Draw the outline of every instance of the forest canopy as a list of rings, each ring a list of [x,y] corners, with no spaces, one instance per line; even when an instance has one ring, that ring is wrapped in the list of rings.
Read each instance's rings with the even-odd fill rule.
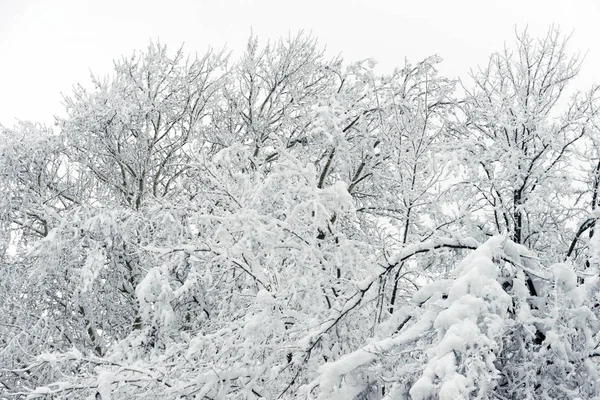
[[[571,88],[583,61],[567,47],[569,38],[553,27],[539,39],[523,31],[463,81],[439,75],[439,57],[404,64],[389,74],[378,73],[372,60],[352,62],[327,57],[315,38],[303,34],[264,44],[252,36],[239,60],[213,50],[200,57],[169,49],[158,43],[115,61],[111,76],[78,86],[64,100],[65,112],[53,128],[26,121],[0,131],[0,399],[415,399],[600,399],[600,236],[596,234],[600,184],[600,92],[596,84],[581,92]]]

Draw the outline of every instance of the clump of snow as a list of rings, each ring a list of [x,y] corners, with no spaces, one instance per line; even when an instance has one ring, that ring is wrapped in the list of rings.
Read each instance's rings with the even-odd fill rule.
[[[103,400],[111,400],[111,386],[116,380],[115,374],[109,371],[104,370],[99,372],[97,379],[97,388],[98,392]]]
[[[409,392],[413,400],[425,400],[429,399],[434,396],[435,388],[432,378],[426,374],[422,374],[424,375],[416,381],[411,388]]]
[[[566,264],[560,263],[552,266],[552,270],[555,280],[557,288],[558,287],[565,291],[569,291],[573,289],[577,286],[577,277],[575,273],[571,267]]]
[[[448,289],[451,285],[452,281],[450,280],[438,280],[440,281],[435,281],[423,287],[414,294],[412,298],[412,302],[418,305],[422,304],[429,300],[435,297],[440,299],[442,296],[447,294]]]
[[[333,187],[334,192],[336,195],[336,199],[341,209],[350,210],[354,209],[354,204],[353,199],[349,192],[348,193],[347,186],[348,186],[345,182],[341,181],[337,181]]]
[[[275,299],[268,290],[264,289],[260,289],[256,296],[256,303],[259,304],[271,304],[275,302]]]
[[[592,275],[586,278],[585,279],[583,284],[572,289],[569,293],[571,300],[575,307],[582,307],[588,299],[592,297],[592,294],[596,292],[600,283],[600,277]]]

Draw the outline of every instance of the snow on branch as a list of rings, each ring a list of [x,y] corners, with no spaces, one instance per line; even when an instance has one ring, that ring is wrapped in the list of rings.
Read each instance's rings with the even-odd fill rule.
[[[455,279],[440,286],[437,282],[426,286],[416,293],[410,306],[403,311],[407,316],[401,329],[395,336],[376,340],[332,362],[320,366],[318,378],[302,389],[307,394],[318,386],[321,394],[318,399],[330,399],[339,386],[342,378],[376,361],[384,354],[401,352],[410,347],[419,348],[425,339],[432,337],[433,342],[424,355],[427,361],[418,380],[411,385],[410,394],[413,399],[427,399],[436,394],[442,399],[468,398],[474,392],[481,392],[491,385],[497,374],[494,364],[495,354],[501,346],[501,341],[505,326],[504,321],[511,306],[511,299],[499,282],[500,268],[494,260],[508,258],[519,264],[521,255],[528,255],[528,250],[501,236],[495,236],[477,248],[462,261],[454,272]],[[447,247],[471,248],[476,246],[473,240],[437,239],[426,243],[410,246],[393,260],[398,263],[414,254],[436,248]]]

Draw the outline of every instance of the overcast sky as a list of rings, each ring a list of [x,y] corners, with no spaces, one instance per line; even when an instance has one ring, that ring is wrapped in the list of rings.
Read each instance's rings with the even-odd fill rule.
[[[312,33],[332,56],[339,53],[347,60],[352,61],[369,57],[376,59],[383,71],[403,64],[405,58],[415,61],[436,53],[443,58],[442,73],[451,76],[466,76],[470,69],[484,63],[491,52],[502,48],[505,42],[513,41],[515,26],[520,29],[527,27],[532,34],[543,35],[552,23],[558,25],[567,33],[573,32],[570,48],[572,52],[587,52],[587,58],[577,85],[583,87],[600,80],[600,3],[596,0],[411,0],[299,0],[295,1],[269,0],[172,0],[168,1],[116,0],[89,1],[81,0],[0,0],[0,123],[10,127],[16,118],[53,124],[53,115],[62,114],[61,93],[69,93],[75,83],[89,81],[90,70],[99,76],[108,73],[112,66],[112,60],[146,47],[151,39],[158,39],[174,50],[185,42],[185,51],[192,53],[204,53],[209,46],[220,48],[225,45],[239,54],[252,30],[262,42],[295,33],[301,29]]]

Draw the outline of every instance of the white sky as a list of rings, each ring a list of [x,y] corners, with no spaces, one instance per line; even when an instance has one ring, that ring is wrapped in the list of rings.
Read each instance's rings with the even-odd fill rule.
[[[252,29],[261,42],[296,33],[300,28],[313,34],[332,56],[340,52],[348,62],[372,56],[385,71],[403,65],[405,57],[414,62],[436,53],[444,59],[441,69],[447,76],[466,76],[470,69],[484,63],[491,52],[500,49],[514,38],[514,29],[528,27],[532,34],[543,35],[552,23],[560,26],[566,34],[573,32],[570,51],[588,53],[577,85],[583,88],[598,80],[600,72],[600,2],[596,0],[359,0],[195,0],[144,1],[137,0],[0,0],[0,123],[10,127],[16,118],[53,124],[53,116],[62,113],[61,93],[70,93],[73,85],[79,82],[87,83],[91,71],[100,76],[110,72],[112,60],[146,47],[150,40],[158,38],[174,51],[185,41],[185,51],[203,53],[209,46],[220,48],[225,45],[239,54]]]

